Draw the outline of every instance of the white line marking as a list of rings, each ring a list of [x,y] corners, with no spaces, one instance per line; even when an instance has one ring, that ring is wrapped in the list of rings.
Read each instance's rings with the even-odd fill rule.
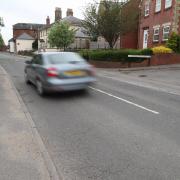
[[[99,77],[103,77],[114,80],[125,83],[140,87],[142,87],[154,90],[160,92],[162,92],[174,95],[178,95],[179,97],[180,94],[179,93],[168,90],[167,90],[160,88],[152,86],[145,84],[147,85],[143,84],[139,84],[141,83],[136,81],[136,83],[131,81],[124,80],[109,76],[105,75],[98,74]]]
[[[117,99],[129,104],[130,104],[137,107],[150,112],[156,114],[161,114],[159,112],[149,109],[145,107],[132,102],[127,100],[114,95],[101,90],[90,86],[88,87],[93,90],[104,94]]]

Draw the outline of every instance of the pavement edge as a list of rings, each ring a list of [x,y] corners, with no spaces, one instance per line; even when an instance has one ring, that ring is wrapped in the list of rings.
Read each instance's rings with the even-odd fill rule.
[[[28,109],[22,99],[13,82],[10,76],[2,66],[0,66],[0,67],[5,75],[7,75],[8,78],[13,90],[14,90],[17,96],[18,100],[21,105],[21,106],[26,118],[27,118],[28,122],[30,125],[32,132],[33,135],[35,140],[36,141],[41,153],[43,159],[46,167],[48,171],[50,178],[50,180],[63,180],[62,175],[59,174],[56,167],[47,150],[43,142],[43,141],[38,132],[35,124],[28,110]]]

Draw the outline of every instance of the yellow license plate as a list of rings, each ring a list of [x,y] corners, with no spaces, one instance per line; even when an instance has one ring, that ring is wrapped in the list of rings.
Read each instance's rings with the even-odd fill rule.
[[[70,76],[85,76],[87,74],[83,71],[66,71],[68,72],[64,72],[65,75]]]

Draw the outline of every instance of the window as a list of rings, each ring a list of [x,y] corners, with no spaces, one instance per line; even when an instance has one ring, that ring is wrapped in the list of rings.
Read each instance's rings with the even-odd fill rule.
[[[161,11],[161,0],[156,0],[155,12],[157,12]]]
[[[155,27],[154,29],[153,38],[153,42],[159,42],[159,33],[160,27]]]
[[[163,29],[163,40],[166,41],[168,40],[170,32],[170,26],[168,25],[169,26],[164,26]]]
[[[50,54],[46,56],[46,57],[48,64],[84,64],[85,62],[83,58],[77,54],[73,53],[63,53],[59,54]]]
[[[149,14],[149,10],[150,6],[149,8],[150,4],[149,1],[146,1],[145,4],[145,16],[148,16]]]
[[[172,0],[165,0],[165,8],[168,8],[172,6]]]

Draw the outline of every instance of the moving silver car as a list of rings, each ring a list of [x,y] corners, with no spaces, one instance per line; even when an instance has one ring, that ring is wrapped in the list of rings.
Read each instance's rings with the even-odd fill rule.
[[[44,95],[46,92],[59,91],[68,91],[86,89],[88,85],[92,84],[96,81],[95,74],[93,66],[87,63],[82,57],[75,53],[69,52],[43,52],[45,53],[41,53],[34,56],[31,61],[26,61],[26,64],[24,72],[25,79],[26,83],[32,83],[37,87],[37,91],[40,95]]]

